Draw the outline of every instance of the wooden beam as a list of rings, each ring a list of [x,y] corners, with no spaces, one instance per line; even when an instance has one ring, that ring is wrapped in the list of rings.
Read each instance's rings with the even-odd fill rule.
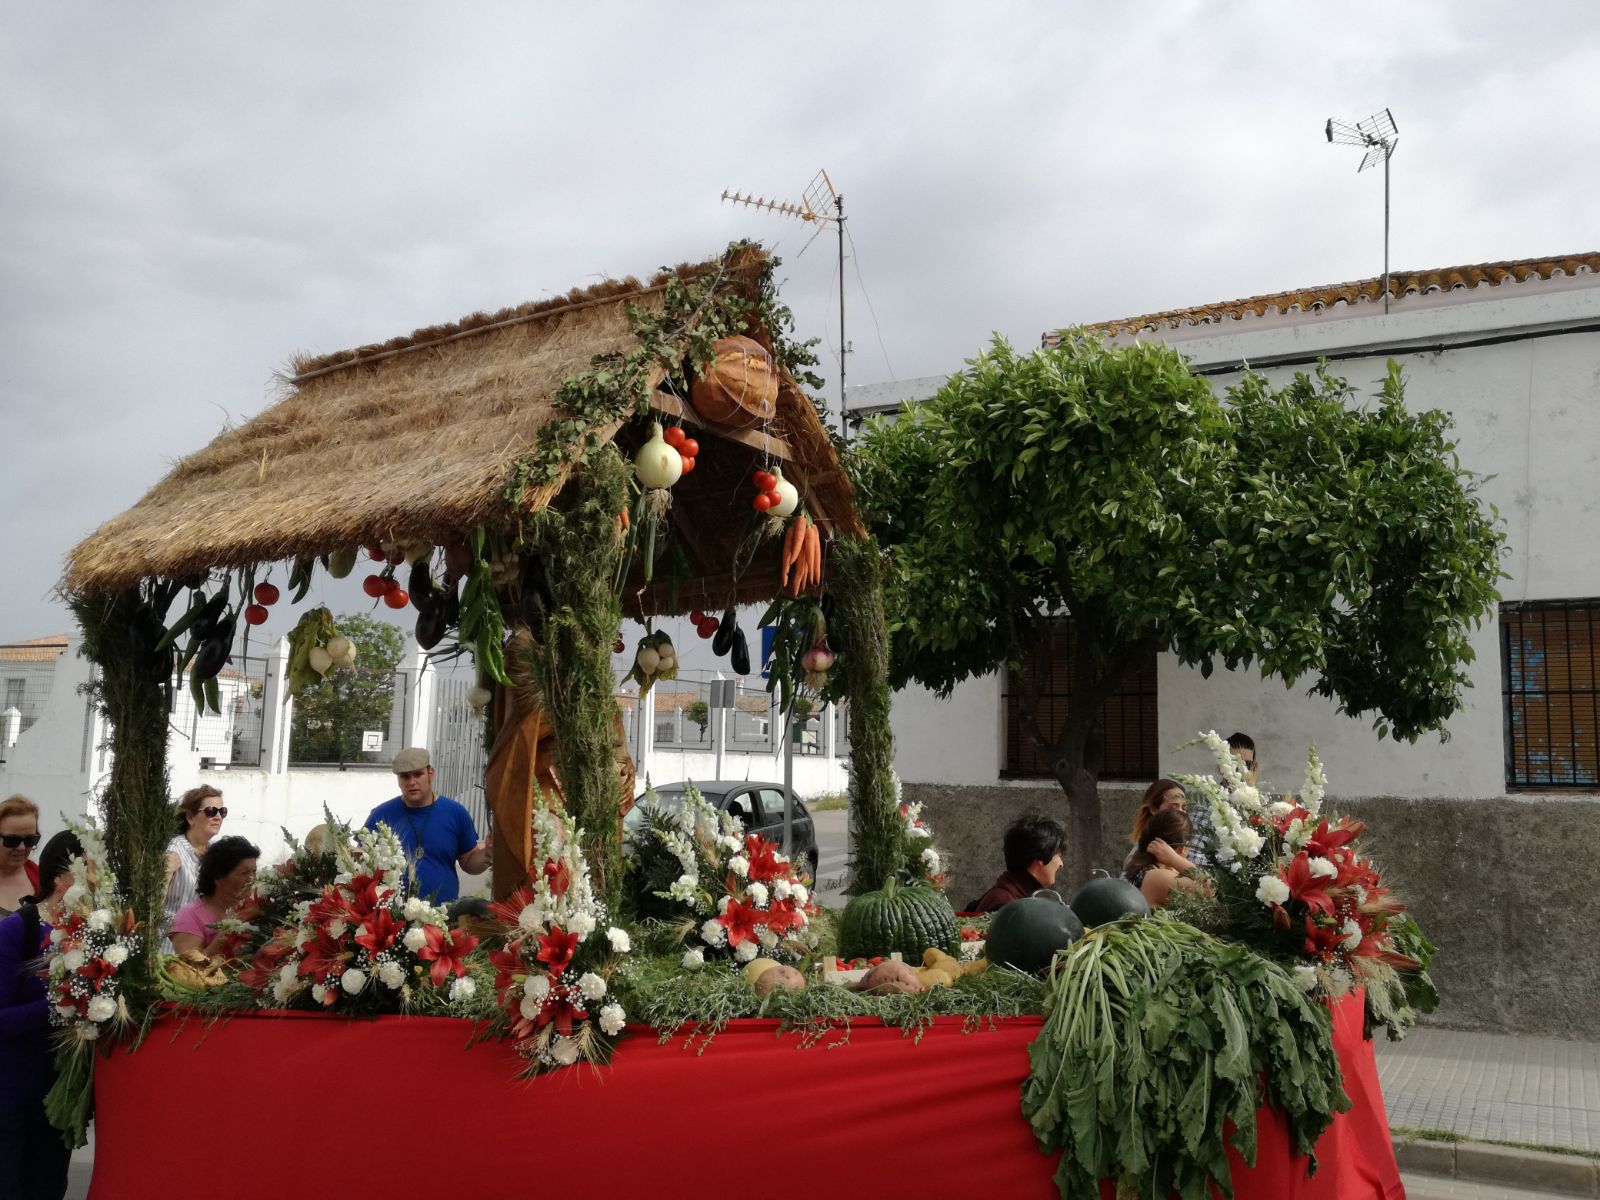
[[[662,414],[673,417],[704,430],[715,436],[742,444],[786,462],[799,461],[796,453],[787,441],[781,437],[755,429],[736,429],[707,421],[678,397],[658,389],[651,393],[651,407]]]

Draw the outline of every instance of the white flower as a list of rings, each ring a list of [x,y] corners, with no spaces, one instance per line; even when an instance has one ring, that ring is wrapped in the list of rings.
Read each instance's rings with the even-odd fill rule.
[[[753,960],[757,955],[757,946],[755,942],[746,940],[735,949],[735,956],[738,961],[747,963]]]
[[[63,941],[66,935],[64,930],[58,927],[51,929],[49,936],[49,941],[51,945],[56,945]]]
[[[474,980],[469,977],[459,977],[452,981],[449,991],[449,1001],[454,1002],[460,1002],[470,999],[475,995],[476,987]]]
[[[781,901],[789,899],[792,893],[793,886],[789,880],[785,878],[779,878],[774,881],[773,888],[773,895],[777,900]]]
[[[1294,980],[1301,990],[1309,993],[1315,991],[1318,985],[1317,971],[1313,966],[1302,964],[1293,966],[1292,975]]]
[[[312,986],[312,996],[314,1001],[319,1004],[323,1004],[328,993],[328,989],[322,983],[317,983]]]
[[[1267,812],[1272,816],[1280,818],[1293,811],[1294,806],[1287,801],[1279,800],[1267,806]]]
[[[117,1008],[116,1001],[109,995],[97,995],[88,1002],[86,1013],[89,1020],[96,1023],[102,1023],[110,1019],[116,1014]]]
[[[1368,893],[1364,886],[1356,883],[1352,890],[1358,906],[1363,905],[1367,902],[1368,897]]]
[[[593,932],[596,927],[596,922],[593,916],[583,912],[577,912],[572,915],[568,921],[567,932],[579,934],[580,939]]]
[[[411,897],[406,900],[402,913],[405,920],[410,921],[417,921],[426,918],[430,913],[431,906],[424,900],[418,897]]]
[[[76,1031],[78,1038],[83,1041],[92,1041],[97,1040],[99,1033],[99,1027],[95,1025],[84,1025],[78,1027]]]
[[[377,977],[384,986],[392,990],[400,989],[405,980],[405,973],[403,968],[398,962],[388,961],[379,966],[377,970]]]
[[[96,930],[105,930],[111,927],[113,920],[113,915],[107,910],[102,908],[92,911],[88,918],[89,928]]]
[[[931,873],[938,873],[941,865],[941,859],[937,850],[931,846],[924,849],[919,856],[920,860]]]
[[[716,947],[723,945],[726,937],[726,930],[716,919],[709,919],[701,927],[702,939],[710,945]]]
[[[809,902],[809,891],[803,884],[795,883],[791,889],[791,898],[796,906],[802,908]]]
[[[112,966],[120,966],[127,960],[129,951],[126,946],[120,941],[108,947],[102,956]]]
[[[933,835],[931,831],[926,826],[918,825],[914,825],[907,828],[906,832],[907,836],[916,839],[931,839]]]
[[[731,854],[735,854],[742,849],[743,844],[740,838],[733,836],[722,836],[717,839],[717,843],[718,847]]]
[[[778,944],[778,938],[770,929],[762,928],[758,934],[758,939],[762,948],[769,950],[774,949]]]
[[[607,937],[613,952],[618,954],[631,952],[631,940],[628,933],[623,929],[612,926],[607,931]]]
[[[1313,830],[1313,824],[1302,818],[1297,818],[1289,823],[1285,838],[1285,845],[1292,853],[1296,853],[1303,848],[1308,841]]]
[[[1234,850],[1241,859],[1247,860],[1255,857],[1263,847],[1264,841],[1263,836],[1257,831],[1247,826],[1236,831],[1233,836]]]
[[[280,982],[286,985],[291,984],[296,980],[298,964],[296,961],[290,961],[283,964],[278,971],[278,977]]]
[[[345,992],[352,995],[358,995],[365,987],[368,981],[366,973],[358,968],[349,968],[342,975],[340,981],[342,987]]]
[[[426,933],[422,926],[414,924],[407,929],[402,939],[405,947],[412,952],[418,952],[427,945]]]
[[[1320,856],[1312,856],[1308,858],[1310,874],[1314,878],[1320,877],[1331,878],[1336,877],[1338,873],[1338,867],[1328,859]]]
[[[525,932],[532,932],[543,925],[543,915],[538,904],[530,904],[523,907],[519,913],[517,923],[519,928]]]
[[[295,946],[296,950],[303,949],[307,942],[311,940],[312,934],[310,930],[302,926],[297,930],[295,938]]]
[[[1255,810],[1261,808],[1261,799],[1259,791],[1255,786],[1247,783],[1242,783],[1231,791],[1231,798],[1234,804],[1245,809]]]
[[[596,1001],[606,993],[606,983],[604,979],[591,972],[585,972],[579,979],[577,985],[579,990],[588,1001]]]
[[[615,1036],[624,1027],[626,1020],[625,1013],[621,1006],[615,1003],[610,1003],[599,1011],[599,1024],[602,1032],[609,1036]]]
[[[83,949],[73,949],[62,956],[63,968],[67,971],[76,971],[85,964],[86,958]]]
[[[1353,951],[1358,948],[1362,940],[1363,934],[1359,924],[1352,919],[1347,918],[1342,927],[1343,937],[1340,944],[1345,951]]]
[[[551,1049],[552,1058],[560,1065],[571,1065],[576,1062],[579,1056],[579,1048],[576,1040],[572,1038],[557,1037]]]
[[[698,970],[704,965],[704,956],[701,950],[697,948],[690,948],[684,952],[681,961],[681,966],[687,970]]]
[[[72,1005],[56,1005],[55,1010],[56,1016],[64,1021],[73,1019],[77,1015],[77,1011]]]
[[[62,907],[69,910],[77,907],[83,899],[86,893],[86,889],[83,884],[75,882],[67,889],[60,902]]]
[[[519,1005],[519,1012],[524,1019],[531,1021],[536,1020],[543,1007],[543,1001],[530,996],[524,996]]]
[[[530,974],[525,981],[523,987],[524,995],[542,1003],[551,989],[551,983],[549,977],[543,974]]]
[[[1289,887],[1282,879],[1275,875],[1265,875],[1260,880],[1255,894],[1257,899],[1264,905],[1270,906],[1283,904],[1288,900],[1290,893]]]
[[[727,865],[729,870],[742,878],[748,875],[750,865],[748,860],[743,854],[736,854],[730,858]]]
[[[769,893],[765,885],[759,882],[753,882],[748,885],[746,890],[747,900],[758,907],[765,907],[769,900]]]
[[[725,914],[730,903],[731,897],[724,895],[719,898],[717,905],[717,910],[719,914]]]
[[[327,930],[330,937],[337,939],[342,938],[348,930],[348,924],[341,918],[335,918],[329,922]]]

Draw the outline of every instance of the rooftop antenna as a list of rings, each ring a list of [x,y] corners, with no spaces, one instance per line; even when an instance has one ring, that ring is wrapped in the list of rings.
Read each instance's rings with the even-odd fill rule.
[[[830,223],[835,226],[838,242],[839,298],[839,327],[840,349],[839,358],[840,424],[842,441],[848,445],[848,423],[846,418],[845,397],[846,356],[850,349],[845,339],[845,304],[844,267],[845,215],[842,195],[836,192],[826,171],[822,168],[805,189],[799,204],[723,190],[721,200],[790,216],[818,226],[812,240]]]
[[[1358,168],[1358,174],[1381,161],[1384,169],[1384,253],[1383,298],[1385,314],[1389,313],[1390,293],[1389,264],[1390,193],[1390,160],[1398,141],[1398,130],[1390,109],[1385,109],[1353,125],[1330,118],[1325,129],[1327,141],[1331,144],[1362,146],[1365,152]]]

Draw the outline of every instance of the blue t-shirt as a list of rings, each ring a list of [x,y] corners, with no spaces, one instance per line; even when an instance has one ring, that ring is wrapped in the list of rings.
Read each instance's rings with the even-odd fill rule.
[[[472,818],[464,806],[446,796],[437,796],[432,805],[424,808],[408,808],[398,796],[374,808],[366,820],[364,828],[375,829],[380,823],[388,826],[396,835],[414,865],[416,882],[410,893],[442,904],[457,899],[459,890],[456,861],[476,846],[478,837]]]

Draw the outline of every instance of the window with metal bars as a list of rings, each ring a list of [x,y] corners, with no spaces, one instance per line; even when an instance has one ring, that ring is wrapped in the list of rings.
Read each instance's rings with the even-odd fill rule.
[[[1600,788],[1600,599],[1525,603],[1502,608],[1500,616],[1506,780],[1509,788]]]
[[[1066,719],[1068,702],[1075,683],[1071,673],[1073,629],[1070,620],[1062,619],[1052,622],[1046,635],[1048,654],[1037,648],[1023,662],[1019,672],[1007,671],[1004,686],[1006,755],[1002,778],[1053,778],[1049,756],[1040,750],[1030,734],[1024,696],[1033,678],[1040,677],[1038,723],[1047,737],[1057,735]],[[1152,652],[1103,705],[1103,752],[1102,779],[1148,780],[1158,776],[1156,654]]]

